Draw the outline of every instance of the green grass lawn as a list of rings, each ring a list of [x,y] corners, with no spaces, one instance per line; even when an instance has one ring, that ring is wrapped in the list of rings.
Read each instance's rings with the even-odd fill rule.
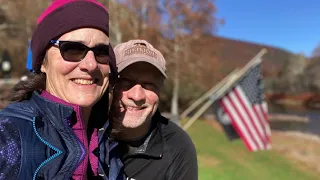
[[[229,141],[223,133],[215,129],[206,122],[198,120],[189,128],[188,132],[192,139],[196,147],[198,155],[199,173],[199,180],[317,180],[316,175],[311,172],[304,172],[295,167],[286,159],[280,154],[274,151],[248,152],[241,140]]]

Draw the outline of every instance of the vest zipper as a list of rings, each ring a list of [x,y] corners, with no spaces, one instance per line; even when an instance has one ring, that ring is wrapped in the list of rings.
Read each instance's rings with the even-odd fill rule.
[[[42,142],[50,148],[54,150],[55,151],[57,152],[51,156],[40,164],[34,173],[33,178],[33,180],[37,179],[36,178],[36,176],[40,169],[46,164],[50,161],[57,157],[61,154],[62,154],[62,151],[50,144],[41,137],[38,132],[35,125],[36,117],[33,117],[33,128],[36,135],[40,140]]]

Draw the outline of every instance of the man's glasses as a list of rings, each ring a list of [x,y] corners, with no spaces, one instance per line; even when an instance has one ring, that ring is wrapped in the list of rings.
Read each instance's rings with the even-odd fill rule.
[[[98,63],[104,64],[108,64],[109,62],[109,45],[101,44],[91,48],[79,42],[68,41],[52,40],[49,42],[55,45],[54,46],[58,47],[60,51],[61,55],[64,59],[64,60],[72,62],[78,62],[82,60],[85,57],[89,50],[93,51],[95,58]]]

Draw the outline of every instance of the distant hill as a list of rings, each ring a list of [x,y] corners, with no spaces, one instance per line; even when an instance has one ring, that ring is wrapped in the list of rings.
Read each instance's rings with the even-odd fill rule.
[[[309,66],[315,66],[315,65],[319,66],[320,64],[320,57],[313,57],[309,59],[311,60],[310,61]]]
[[[205,47],[209,47],[210,53],[218,59],[225,66],[227,66],[233,69],[237,67],[242,67],[256,55],[262,48],[266,48],[268,52],[263,57],[263,70],[266,77],[276,77],[278,74],[285,61],[288,60],[293,53],[283,49],[266,45],[257,44],[243,41],[230,39],[222,37],[214,36],[204,36],[198,43],[206,46]]]
[[[180,83],[181,87],[180,92],[180,99],[182,110],[191,101],[201,96],[205,92],[210,89],[232,71],[237,68],[241,68],[264,48],[267,48],[267,53],[263,57],[263,62],[262,69],[263,67],[264,78],[271,78],[278,77],[279,73],[285,62],[289,60],[293,54],[293,53],[280,48],[231,39],[209,35],[205,35],[193,40],[188,41],[188,48],[183,51],[187,54],[187,60],[183,59],[183,55],[179,65],[181,78]],[[172,57],[171,51],[168,51],[163,54],[168,62],[168,71],[171,72],[168,77],[168,80],[172,82],[172,72],[175,70],[170,62],[174,61]],[[164,102],[169,102],[171,97],[171,89],[167,83],[165,93],[161,96]],[[162,52],[165,51],[160,47],[164,44],[159,43],[154,45]],[[170,44],[170,40],[163,40],[167,43],[166,47],[172,49],[172,44]],[[162,105],[169,109],[169,103],[166,103],[167,106]]]

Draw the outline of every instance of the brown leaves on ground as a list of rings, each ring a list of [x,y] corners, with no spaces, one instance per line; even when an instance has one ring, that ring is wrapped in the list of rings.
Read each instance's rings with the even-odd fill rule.
[[[289,131],[285,132],[281,131],[272,131],[272,150],[280,153],[288,159],[289,159],[292,164],[300,169],[308,172],[312,171],[320,175],[320,136],[312,135],[294,131]],[[216,120],[207,120],[206,122],[216,129],[220,132],[223,132],[223,130]],[[199,157],[202,158],[204,157]]]
[[[320,139],[318,136],[312,135],[296,132],[286,132],[272,131],[272,141],[273,147],[272,145],[273,150],[278,151],[293,162],[296,166],[304,170],[311,170],[315,172],[320,175]]]
[[[200,160],[201,162],[204,166],[211,167],[216,167],[220,162],[219,160],[212,156],[200,155],[197,156],[199,162]]]

